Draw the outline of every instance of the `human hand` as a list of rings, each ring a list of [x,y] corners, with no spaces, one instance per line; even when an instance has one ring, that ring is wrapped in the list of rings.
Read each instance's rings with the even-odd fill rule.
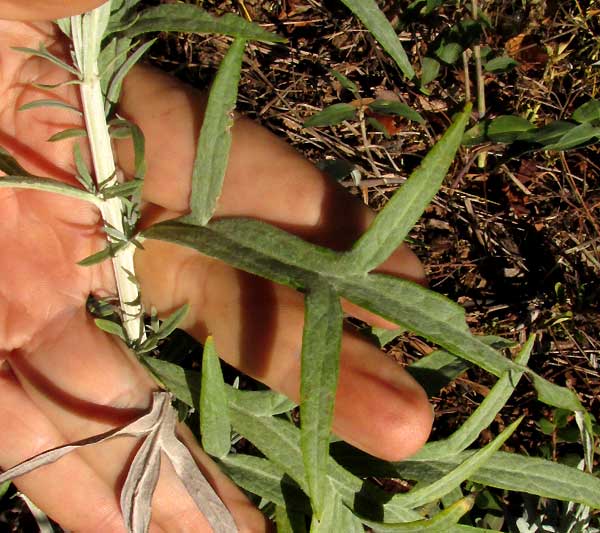
[[[155,384],[123,346],[97,329],[84,308],[88,294],[114,294],[113,274],[108,262],[86,269],[75,262],[104,247],[99,216],[92,206],[44,192],[0,189],[0,203],[3,209],[0,238],[3,254],[0,279],[0,398],[0,423],[5,430],[0,455],[0,467],[6,468],[45,449],[95,434],[131,420],[147,409]],[[187,302],[192,306],[183,327],[202,341],[210,332],[222,357],[243,371],[298,400],[299,360],[303,319],[302,297],[292,290],[266,282],[189,250],[160,242],[145,241],[145,251],[136,255],[136,269],[145,302],[165,314]],[[315,168],[259,126],[241,118],[234,127],[230,163],[216,216],[250,216],[269,221],[312,241],[338,248],[348,247],[373,218],[366,208],[324,180]],[[66,85],[49,93],[31,87],[30,82],[53,84],[65,80],[67,75],[46,62],[12,51],[11,46],[37,47],[41,40],[57,55],[66,56],[63,44],[51,23],[0,22],[0,141],[30,172],[73,183],[72,141],[46,143],[49,136],[68,127],[82,127],[79,119],[71,113],[56,109],[16,112],[21,105],[38,98],[54,98],[78,105],[77,88]],[[350,442],[385,459],[399,459],[416,451],[428,436],[432,414],[423,392],[406,373],[363,339],[348,332],[344,335],[334,431]],[[120,113],[138,124],[146,134],[148,170],[144,187],[144,224],[180,215],[187,210],[192,166],[200,123],[199,94],[162,73],[139,67],[125,83]],[[75,531],[122,531],[117,495],[136,441],[121,439],[78,452],[15,481],[17,485],[62,526]],[[153,531],[209,529],[168,464],[164,466],[153,502]],[[182,437],[243,530],[261,531],[267,527],[262,517],[215,467],[182,427]],[[402,246],[382,267],[385,271],[420,281],[424,278],[420,264],[408,249]],[[126,173],[133,173],[132,149],[124,140],[116,145],[119,164]],[[349,304],[345,310],[379,326],[386,322]],[[5,16],[27,18],[33,13],[14,12],[8,3]],[[73,2],[68,7],[82,10],[89,6]],[[43,14],[48,17],[65,15],[57,11]],[[44,9],[53,9],[52,2],[44,2]]]

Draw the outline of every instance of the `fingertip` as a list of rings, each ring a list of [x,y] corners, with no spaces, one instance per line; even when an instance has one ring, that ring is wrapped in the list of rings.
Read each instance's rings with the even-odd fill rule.
[[[334,431],[350,443],[373,455],[389,461],[396,461],[404,459],[416,453],[426,442],[430,434],[433,422],[433,411],[423,388],[400,366],[362,339],[348,336],[342,355],[342,362],[335,410]]]

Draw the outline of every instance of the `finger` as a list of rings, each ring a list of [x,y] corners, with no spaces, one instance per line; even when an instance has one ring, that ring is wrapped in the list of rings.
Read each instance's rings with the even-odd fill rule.
[[[42,468],[15,480],[15,484],[52,518],[69,530],[82,532],[103,531],[124,532],[123,522],[114,492],[78,454],[69,454],[60,461]],[[0,451],[0,468],[6,469],[49,448],[64,444],[64,437],[37,406],[30,399],[20,387],[13,373],[5,363],[0,370],[0,425],[3,430]],[[85,491],[78,489],[85,486]]]
[[[303,301],[300,293],[241,272],[218,261],[207,258],[192,250],[157,241],[145,241],[145,251],[136,254],[136,272],[141,283],[143,297],[165,312],[190,302],[191,311],[183,326],[198,339],[203,340],[208,334],[213,335],[219,353],[228,363],[294,399],[299,400],[300,356],[304,318]],[[333,429],[346,440],[375,455],[392,460],[404,458],[418,450],[428,437],[432,422],[432,412],[423,390],[404,370],[364,339],[345,331],[342,343],[340,376]]]
[[[64,0],[28,0],[26,3],[19,0],[0,0],[0,18],[7,20],[40,21],[45,20],[53,20],[85,12],[103,4],[107,0],[81,0],[65,2]]]
[[[147,408],[151,392],[156,386],[142,367],[115,342],[96,328],[91,321],[85,319],[85,310],[78,310],[70,317],[64,316],[61,324],[54,324],[48,335],[38,340],[38,345],[32,345],[10,355],[9,361],[26,393],[53,422],[69,442],[96,434],[128,422]],[[208,524],[188,494],[168,461],[162,461],[161,474],[153,501],[153,523],[167,531],[210,531]],[[138,441],[131,438],[119,438],[102,444],[83,448],[78,452],[106,484],[117,494],[123,481],[127,466]],[[239,527],[254,527],[257,532],[265,529],[265,522],[262,516],[195,444],[194,455],[205,475],[214,485],[216,491],[230,509]],[[191,445],[189,434],[182,431]]]
[[[312,242],[339,250],[348,249],[373,219],[373,213],[357,199],[350,196],[290,147],[265,129],[246,119],[238,119],[233,128],[233,137],[222,195],[218,203],[216,216],[243,216],[259,218],[290,231]],[[164,73],[145,67],[139,67],[125,81],[120,111],[139,125],[146,136],[147,173],[143,193],[146,200],[179,213],[187,212],[191,187],[190,179],[195,156],[196,142],[201,124],[204,98],[201,94]],[[380,266],[381,270],[420,282],[424,282],[424,272],[420,262],[407,246],[401,246],[386,263]],[[117,144],[118,161],[125,170],[131,172],[133,168],[133,155],[129,141]]]

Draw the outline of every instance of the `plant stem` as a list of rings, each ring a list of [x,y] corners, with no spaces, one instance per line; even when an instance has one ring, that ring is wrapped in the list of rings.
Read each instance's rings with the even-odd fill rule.
[[[481,50],[480,45],[474,45],[473,50],[475,61],[477,88],[477,104],[479,117],[477,118],[482,121],[485,116],[486,112],[485,87],[481,59]],[[479,154],[478,163],[479,168],[485,168],[487,157],[487,151],[483,151]],[[477,0],[472,0],[472,17],[476,20],[478,16],[478,4]]]
[[[117,184],[117,171],[105,114],[104,98],[102,93],[97,59],[99,44],[96,30],[103,15],[102,10],[111,8],[109,3],[85,15],[90,18],[82,24],[80,17],[73,17],[73,42],[82,77],[80,85],[80,91],[95,175],[97,183],[109,186]],[[143,311],[138,285],[135,279],[134,256],[135,246],[130,244],[115,254],[112,260],[122,315],[123,326],[130,344],[144,340]],[[105,225],[124,233],[123,216],[124,209],[121,200],[117,197],[105,200],[99,208]]]

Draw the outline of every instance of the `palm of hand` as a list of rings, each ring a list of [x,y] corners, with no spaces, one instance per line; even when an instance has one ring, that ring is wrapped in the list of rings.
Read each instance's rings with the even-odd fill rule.
[[[5,445],[0,451],[0,467],[5,468],[44,449],[105,430],[129,420],[148,404],[153,382],[119,344],[97,329],[84,310],[89,292],[105,295],[115,292],[110,262],[86,269],[75,262],[102,248],[104,239],[95,207],[49,193],[0,188],[2,261],[0,268],[0,361],[7,360],[0,368],[0,424],[5,430]],[[189,301],[192,309],[184,327],[201,339],[210,331],[220,353],[231,363],[294,398],[298,398],[299,353],[303,319],[302,297],[293,291],[265,283],[191,251],[151,241],[135,261],[144,299],[165,313]],[[367,210],[326,183],[311,165],[259,127],[243,120],[237,122],[227,175],[217,214],[221,216],[243,215],[266,219],[320,243],[340,247],[352,242],[371,217]],[[17,112],[18,107],[34,99],[55,98],[76,106],[78,102],[76,86],[64,86],[48,92],[30,87],[31,82],[53,84],[68,80],[68,75],[45,61],[9,50],[13,46],[37,47],[41,40],[56,54],[65,53],[51,24],[0,23],[0,144],[9,149],[29,172],[73,183],[72,141],[46,142],[50,135],[69,127],[81,127],[81,118],[69,111],[51,109]],[[396,460],[418,449],[428,434],[432,418],[425,397],[408,376],[364,340],[345,333],[334,426],[339,435],[373,453]],[[141,126],[147,141],[147,174],[143,192],[146,222],[176,215],[186,210],[199,121],[197,94],[168,77],[142,68],[133,73],[125,85],[120,112]],[[123,469],[134,443],[121,441],[102,445],[23,477],[18,486],[70,530],[119,531],[122,527],[115,494],[122,482]],[[163,465],[153,507],[153,530],[201,530],[202,519],[167,464]],[[240,523],[259,531],[265,527],[262,519],[182,431],[189,446]],[[420,279],[423,273],[415,257],[403,246],[384,266],[388,272]],[[126,174],[132,170],[131,147],[123,141],[116,146],[119,161]],[[69,495],[68,509],[59,492],[45,490],[59,484],[85,486],[87,490]],[[347,304],[346,311],[377,323],[372,316]],[[343,213],[343,220],[330,214]]]

